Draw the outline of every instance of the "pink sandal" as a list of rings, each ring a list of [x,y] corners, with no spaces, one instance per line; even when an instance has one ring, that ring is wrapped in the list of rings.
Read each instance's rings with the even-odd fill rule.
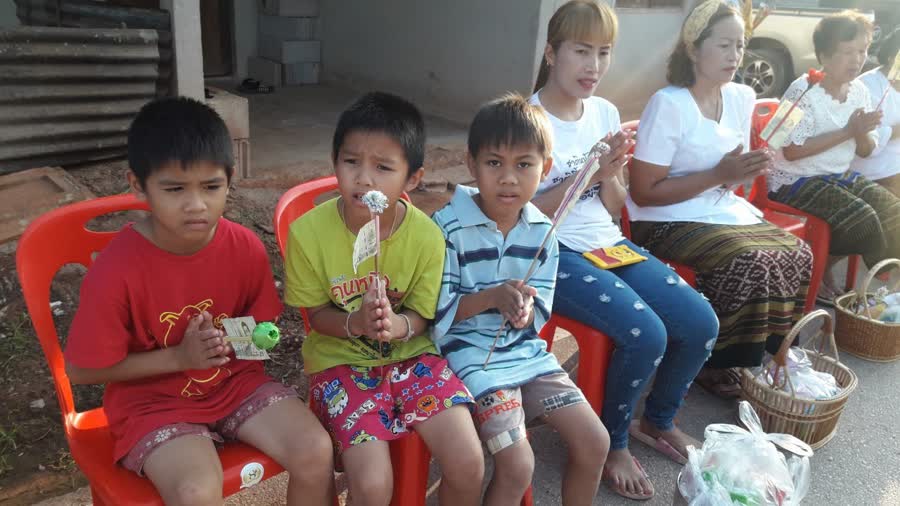
[[[641,431],[639,420],[632,420],[629,429],[629,434],[634,438],[652,448],[680,465],[686,464],[688,460],[686,456],[682,454],[677,450],[667,441],[661,437],[656,438]]]

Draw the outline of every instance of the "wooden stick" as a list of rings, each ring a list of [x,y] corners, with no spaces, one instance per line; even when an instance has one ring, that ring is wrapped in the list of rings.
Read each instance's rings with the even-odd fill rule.
[[[889,80],[889,84],[882,95],[875,109],[876,111],[880,109],[889,92],[890,92],[893,86],[892,85],[890,81]]]
[[[380,300],[382,291],[379,266],[380,248],[381,235],[380,234],[380,214],[372,212],[372,214],[375,224],[376,248],[374,257],[375,285]],[[380,359],[382,361],[380,374],[383,380],[383,362],[385,358],[383,350],[383,343],[381,340],[377,340]]]
[[[601,140],[591,151],[591,157],[587,160],[563,198],[552,220],[551,226],[536,253],[525,276],[517,286],[517,290],[526,284],[535,271],[541,254],[555,231],[584,191],[586,184],[599,167],[598,161],[601,155],[609,151],[609,146]],[[488,354],[482,368],[486,369],[501,335],[506,327],[508,320],[504,318],[494,338]]]

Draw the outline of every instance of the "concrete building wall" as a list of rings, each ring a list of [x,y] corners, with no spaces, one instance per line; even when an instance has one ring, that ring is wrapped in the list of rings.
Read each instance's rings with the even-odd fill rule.
[[[160,9],[170,12],[172,17],[174,88],[177,95],[184,96],[204,101],[203,58],[200,25],[199,3],[193,0],[160,0]]]
[[[8,28],[17,26],[20,24],[16,15],[16,7],[13,0],[0,0],[0,28]]]
[[[620,24],[618,40],[613,51],[613,61],[608,73],[600,83],[597,94],[609,100],[619,108],[623,120],[637,119],[650,96],[657,90],[667,85],[665,75],[668,58],[678,39],[685,12],[681,9],[630,9],[616,9]]]
[[[248,57],[258,55],[258,6],[256,1],[235,0],[233,4],[234,36],[234,52],[233,81],[238,82],[246,78],[248,74]]]
[[[468,122],[479,104],[509,89],[528,94],[535,70],[536,35],[542,20],[542,0],[458,0],[451,2],[411,0],[330,0],[321,4],[323,29],[322,40],[322,68],[324,81],[363,90],[382,89],[399,93],[414,101],[427,111],[455,121]]]
[[[407,96],[428,112],[461,122],[468,122],[479,104],[509,89],[530,94],[538,70],[546,39],[546,28],[551,16],[566,0],[463,0],[451,2],[411,0],[332,0],[322,3],[322,68],[324,81],[361,90],[384,89]],[[617,10],[620,23],[619,39],[613,54],[613,64],[597,92],[617,105],[625,119],[637,118],[650,95],[665,84],[665,63],[677,39],[685,10],[681,8],[661,8],[643,9],[621,8]]]

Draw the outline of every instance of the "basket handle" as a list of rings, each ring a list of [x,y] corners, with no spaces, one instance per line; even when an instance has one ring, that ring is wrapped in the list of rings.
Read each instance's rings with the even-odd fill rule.
[[[872,319],[871,313],[867,301],[867,297],[869,286],[876,275],[885,267],[892,264],[900,265],[900,259],[890,258],[881,261],[874,265],[869,271],[855,298],[854,305],[858,306],[860,302],[860,297],[862,300],[862,304],[866,312],[866,316],[870,319]],[[889,290],[889,292],[894,292],[900,285],[900,279]]]
[[[820,309],[805,315],[790,331],[783,341],[769,368],[772,380],[768,380],[771,387],[783,389],[785,384],[789,387],[792,397],[797,398],[790,376],[787,372],[787,355],[791,345],[801,330],[815,319],[823,318],[824,322],[817,335],[808,341],[809,344],[813,343],[817,337],[821,338],[819,342],[818,353],[823,354],[826,344],[830,345],[835,361],[840,361],[833,330],[834,329],[832,316],[826,310]],[[783,371],[783,378],[779,385],[779,375]]]

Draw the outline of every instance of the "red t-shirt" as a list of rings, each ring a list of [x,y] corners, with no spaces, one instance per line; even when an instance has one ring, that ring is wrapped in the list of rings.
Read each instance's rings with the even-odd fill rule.
[[[130,353],[144,352],[176,345],[181,341],[189,318],[205,310],[218,322],[225,317],[253,316],[257,322],[273,321],[282,311],[265,247],[250,230],[221,218],[212,241],[196,254],[185,256],[174,255],[157,247],[129,225],[124,228],[99,255],[83,281],[80,292],[80,304],[70,330],[65,351],[65,359],[80,368],[105,368],[122,361]],[[178,422],[211,423],[230,415],[257,387],[271,379],[265,374],[262,362],[238,360],[232,354],[232,361],[220,368],[186,371],[105,385],[104,405],[115,441],[114,456],[117,462],[145,435],[162,426]]]

